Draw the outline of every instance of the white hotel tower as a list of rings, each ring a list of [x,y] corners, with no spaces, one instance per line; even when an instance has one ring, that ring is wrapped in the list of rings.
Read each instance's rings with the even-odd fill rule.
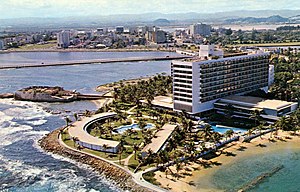
[[[173,90],[174,110],[178,111],[185,110],[191,114],[195,114],[207,111],[213,109],[216,101],[221,98],[232,95],[241,95],[256,90],[261,89],[266,92],[268,91],[269,69],[269,53],[265,53],[261,51],[257,51],[254,53],[246,53],[243,55],[231,57],[223,57],[223,51],[215,48],[214,45],[200,45],[199,58],[186,59],[181,61],[177,60],[172,61],[171,69],[173,78]]]

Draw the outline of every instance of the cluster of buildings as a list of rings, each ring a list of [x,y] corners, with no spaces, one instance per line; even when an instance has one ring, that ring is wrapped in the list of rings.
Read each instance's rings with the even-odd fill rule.
[[[212,28],[210,25],[199,23],[192,25],[185,29],[179,29],[172,32],[163,30],[156,26],[145,26],[131,27],[117,26],[114,28],[109,28],[105,27],[101,28],[84,30],[74,30],[74,29],[58,31],[57,30],[32,33],[15,33],[7,34],[6,37],[0,38],[0,50],[19,47],[28,44],[45,44],[50,40],[57,40],[57,48],[86,48],[91,49],[114,48],[118,48],[133,47],[138,45],[142,45],[150,47],[170,47],[177,43],[192,43],[199,44],[203,43],[204,39],[211,34]]]
[[[23,45],[30,44],[44,44],[48,43],[46,42],[53,39],[51,38],[54,38],[54,33],[49,31],[43,31],[45,32],[29,33],[20,33],[16,35],[17,34],[8,34],[6,37],[0,38],[0,50],[2,50],[10,48],[16,48]]]
[[[236,117],[240,117],[249,118],[253,111],[257,110],[261,112],[262,117],[267,121],[271,123],[277,120],[278,116],[282,116],[290,113],[297,109],[297,103],[274,100],[267,100],[260,98],[256,99],[248,96],[243,95],[260,89],[267,93],[269,87],[274,81],[274,66],[269,64],[269,53],[259,50],[243,53],[236,56],[226,56],[221,49],[216,48],[214,45],[200,45],[199,56],[189,59],[172,61],[171,68],[171,72],[173,79],[173,110],[178,111],[186,110],[190,115],[197,115],[214,110],[220,113],[224,113],[230,105]]]
[[[57,46],[60,48],[88,48],[92,49],[97,48],[99,49],[108,47],[113,48],[122,48],[130,46],[139,45],[146,45],[167,43],[169,39],[168,38],[168,33],[155,26],[151,27],[146,26],[142,27],[132,27],[126,28],[122,26],[118,26],[114,29],[102,28],[98,28],[95,30],[82,31],[72,30],[65,30],[57,33]]]

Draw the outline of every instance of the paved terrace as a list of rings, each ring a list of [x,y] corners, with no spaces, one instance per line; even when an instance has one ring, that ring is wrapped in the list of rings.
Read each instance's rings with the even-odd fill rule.
[[[177,126],[178,125],[165,124],[162,128],[162,129],[157,132],[151,141],[151,143],[145,146],[141,153],[147,153],[149,149],[150,150],[154,153],[157,153],[162,148]]]
[[[90,117],[85,117],[80,120],[81,121],[77,121],[72,124],[69,129],[69,133],[71,137],[77,137],[79,141],[77,142],[81,145],[87,148],[89,148],[95,150],[103,150],[103,145],[105,145],[110,148],[113,148],[113,151],[106,150],[112,152],[116,152],[118,145],[119,147],[119,142],[115,141],[107,140],[98,138],[91,135],[86,131],[87,127],[93,123],[99,120],[104,119],[115,116],[117,114],[115,113],[100,113],[102,114],[97,114]]]

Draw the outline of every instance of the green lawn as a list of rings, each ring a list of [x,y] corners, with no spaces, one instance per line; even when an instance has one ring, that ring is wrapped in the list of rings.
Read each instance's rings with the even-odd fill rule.
[[[47,44],[40,44],[42,45],[34,44],[27,44],[23,46],[21,46],[18,48],[15,49],[17,50],[27,50],[25,51],[40,49],[49,49],[53,47],[56,47],[56,43],[55,42],[51,42]]]
[[[132,171],[134,171],[139,164],[138,159],[138,153],[135,160],[134,157],[134,155],[131,157],[128,163],[128,168]]]
[[[129,145],[133,146],[134,144],[135,143],[139,145],[143,140],[143,135],[142,131],[136,131],[136,134],[132,134],[131,136],[127,135],[124,139],[126,143],[124,144]],[[108,138],[102,137],[104,139],[110,139],[116,141],[120,141],[122,137],[122,134],[114,134],[113,133],[112,138]]]

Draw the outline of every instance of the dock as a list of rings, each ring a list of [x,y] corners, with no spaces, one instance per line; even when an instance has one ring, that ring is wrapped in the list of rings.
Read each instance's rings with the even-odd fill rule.
[[[147,61],[151,61],[170,60],[181,59],[190,58],[190,56],[166,56],[162,57],[137,57],[117,58],[102,59],[86,60],[79,60],[75,61],[59,62],[54,63],[28,64],[20,65],[4,66],[0,66],[0,70],[7,69],[29,68],[45,67],[56,66],[78,65],[91,64],[100,64],[107,63],[126,62],[132,62]]]

